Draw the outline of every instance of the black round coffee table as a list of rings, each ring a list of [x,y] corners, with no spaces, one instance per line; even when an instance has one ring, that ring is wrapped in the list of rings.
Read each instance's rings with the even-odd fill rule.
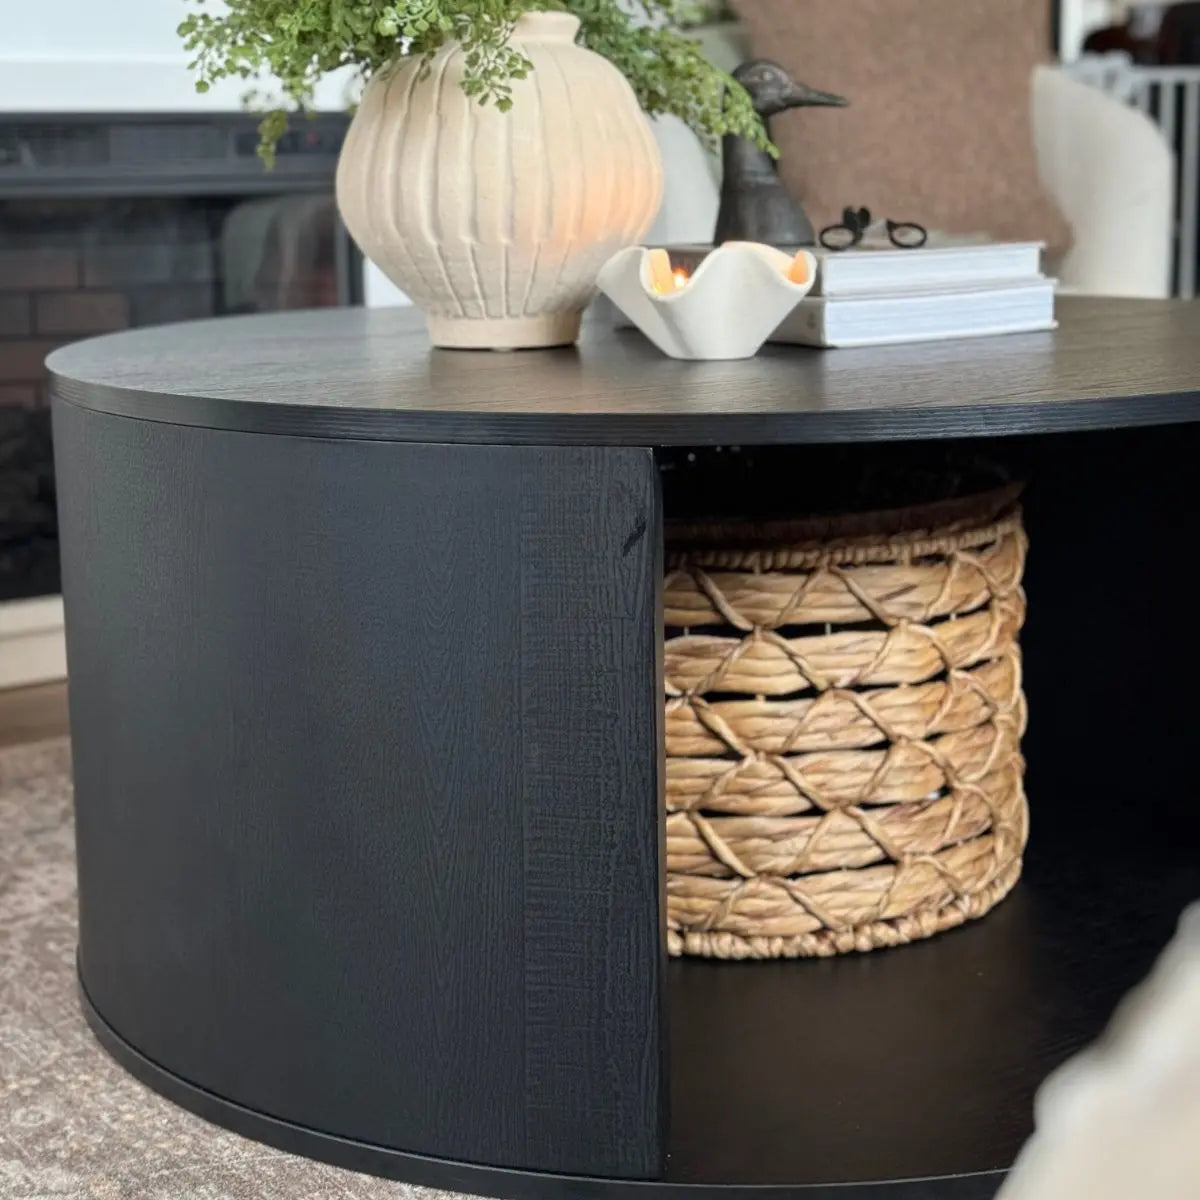
[[[589,330],[580,349],[505,355],[429,351],[415,313],[342,310],[237,318],[120,333],[51,355],[77,801],[83,1006],[100,1040],[132,1072],[180,1104],[252,1137],[318,1158],[417,1183],[507,1197],[677,1196],[990,1197],[1032,1125],[1031,1096],[1045,1074],[1100,1031],[1115,1000],[1143,974],[1200,886],[1200,821],[1188,789],[1198,645],[1188,585],[1200,395],[1200,305],[1063,299],[1058,333],[829,353],[774,348],[748,363],[686,364],[663,359],[635,334]],[[664,448],[772,447],[774,469],[803,475],[826,444],[934,441],[985,447],[1029,478],[1028,764],[1033,830],[1025,880],[985,920],[918,946],[838,960],[743,964],[666,960],[663,938],[661,580]]]

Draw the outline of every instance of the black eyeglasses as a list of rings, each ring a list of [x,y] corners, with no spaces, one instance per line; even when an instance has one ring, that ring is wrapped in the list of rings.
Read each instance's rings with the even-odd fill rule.
[[[841,251],[849,249],[861,243],[872,223],[871,211],[864,207],[856,208],[848,207],[844,209],[841,223],[828,226],[820,231],[819,239],[821,246],[832,251]],[[924,226],[914,222],[898,222],[888,219],[885,223],[888,240],[895,247],[901,249],[916,249],[925,245],[928,239],[928,232]]]

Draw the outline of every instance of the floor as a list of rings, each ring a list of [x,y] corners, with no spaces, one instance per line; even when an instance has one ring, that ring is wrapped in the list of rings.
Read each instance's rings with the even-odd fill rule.
[[[0,738],[32,741],[0,749],[0,1200],[435,1200],[460,1200],[452,1195],[367,1177],[284,1154],[211,1126],[153,1094],[118,1067],[91,1036],[78,1009],[75,972],[76,908],[70,755],[65,739],[45,737],[65,729],[65,688],[58,686],[0,693]]]
[[[0,690],[0,747],[32,742],[65,735],[68,731],[67,702],[67,686],[65,680],[37,686]]]

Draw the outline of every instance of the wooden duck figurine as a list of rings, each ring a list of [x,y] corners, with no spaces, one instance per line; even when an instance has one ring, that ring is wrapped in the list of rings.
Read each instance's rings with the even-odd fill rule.
[[[714,245],[731,240],[753,241],[781,247],[801,247],[815,244],[815,232],[801,205],[791,197],[779,175],[775,159],[747,139],[737,135],[725,135],[722,145],[723,176]],[[745,88],[769,132],[769,118],[789,109],[800,107],[842,107],[848,103],[844,98],[796,83],[781,66],[769,60],[755,59],[742,64],[733,73],[733,78]]]

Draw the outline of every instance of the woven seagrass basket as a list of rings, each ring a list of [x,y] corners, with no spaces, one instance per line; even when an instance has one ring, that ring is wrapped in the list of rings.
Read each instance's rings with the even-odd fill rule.
[[[680,525],[668,528],[665,617],[668,934],[670,953],[729,958],[822,956],[892,946],[937,933],[984,914],[1010,890],[1019,876],[1028,827],[1020,741],[1026,718],[1018,637],[1026,607],[1021,581],[1027,546],[1015,487],[916,508],[802,522]]]

